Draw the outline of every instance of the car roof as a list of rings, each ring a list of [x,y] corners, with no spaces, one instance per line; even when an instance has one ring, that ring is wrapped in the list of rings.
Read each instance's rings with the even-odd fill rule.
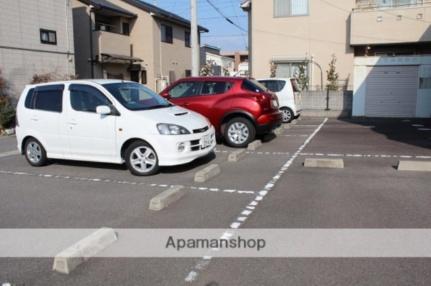
[[[215,80],[219,81],[224,80],[241,81],[248,78],[244,77],[240,77],[222,76],[201,76],[199,77],[189,77],[181,79],[179,80],[184,81],[196,80],[201,81],[208,81]]]
[[[292,79],[296,79],[294,78],[280,78],[274,77],[276,78],[260,78],[255,80],[260,81],[266,80],[264,81],[275,80],[283,80],[288,81]]]
[[[115,83],[127,82],[131,82],[132,81],[128,81],[113,79],[84,79],[80,80],[74,80],[60,81],[56,81],[44,83],[31,84],[27,85],[30,87],[45,86],[53,85],[66,84],[86,84],[91,83],[101,85]]]

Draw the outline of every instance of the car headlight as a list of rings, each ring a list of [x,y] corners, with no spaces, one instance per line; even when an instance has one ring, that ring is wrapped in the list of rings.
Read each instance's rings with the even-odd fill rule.
[[[180,135],[191,134],[187,129],[181,126],[173,124],[168,124],[160,123],[162,124],[157,124],[157,128],[160,134],[163,135]]]

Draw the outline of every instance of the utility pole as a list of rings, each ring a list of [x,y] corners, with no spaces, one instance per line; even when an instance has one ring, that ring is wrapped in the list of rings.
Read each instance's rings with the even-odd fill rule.
[[[199,76],[200,56],[199,37],[198,32],[199,34],[197,22],[197,0],[190,0],[191,12],[191,41],[192,63],[192,76]]]

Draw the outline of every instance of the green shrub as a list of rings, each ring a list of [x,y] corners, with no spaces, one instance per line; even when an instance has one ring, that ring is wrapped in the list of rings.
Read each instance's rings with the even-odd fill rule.
[[[15,109],[9,101],[5,100],[4,100],[0,102],[0,126],[1,128],[6,129],[13,127],[15,122]]]

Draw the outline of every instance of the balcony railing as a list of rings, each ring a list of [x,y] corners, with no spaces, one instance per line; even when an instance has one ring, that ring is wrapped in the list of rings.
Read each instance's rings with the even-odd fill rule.
[[[380,9],[385,8],[405,8],[424,5],[427,4],[431,4],[431,0],[357,0],[356,3],[356,10]]]
[[[129,36],[121,34],[104,31],[94,31],[94,42],[95,54],[99,55],[106,54],[110,54],[126,56],[130,56],[130,47],[131,41]]]

